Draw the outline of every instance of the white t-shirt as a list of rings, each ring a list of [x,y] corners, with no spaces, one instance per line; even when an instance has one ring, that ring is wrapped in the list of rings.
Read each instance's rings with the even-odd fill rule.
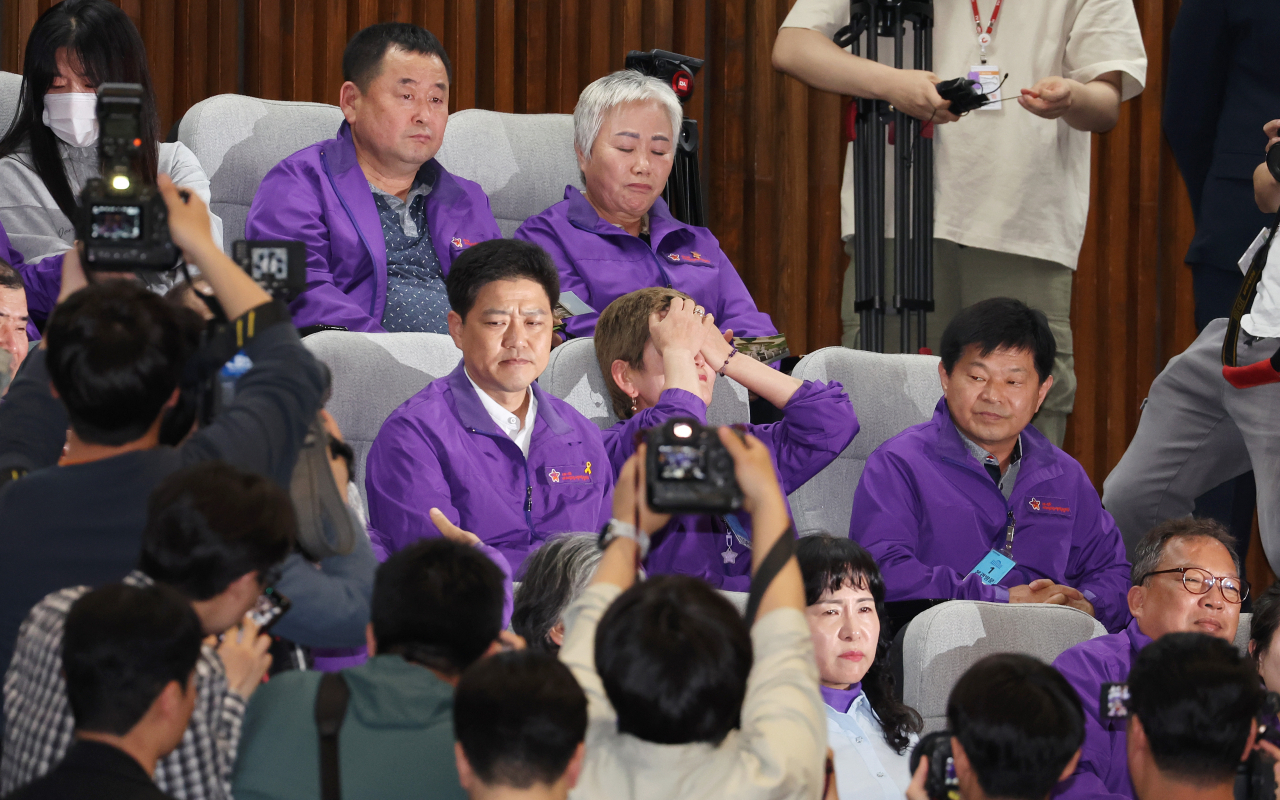
[[[1122,101],[1140,94],[1145,83],[1147,59],[1132,0],[1005,0],[987,52],[989,64],[1010,75],[1003,89],[1003,109],[973,111],[958,122],[937,126],[935,142],[935,236],[961,244],[1044,259],[1075,268],[1084,234],[1089,200],[1091,134],[1073,129],[1063,120],[1047,120],[1031,114],[1015,102],[1020,92],[1046,77],[1061,76],[1087,83],[1109,72],[1122,72]],[[965,76],[981,61],[971,4],[965,0],[936,0],[935,11],[933,71],[942,81]],[[781,27],[810,28],[830,37],[849,21],[849,0],[798,0]],[[852,159],[847,157],[842,196],[842,228],[845,236],[853,235]],[[880,39],[880,62],[892,63],[892,41]],[[979,0],[985,30],[995,0]],[[892,184],[892,165],[887,165],[886,184]]]

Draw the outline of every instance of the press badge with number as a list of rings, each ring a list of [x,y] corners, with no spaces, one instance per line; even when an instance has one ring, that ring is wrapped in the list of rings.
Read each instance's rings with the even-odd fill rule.
[[[1001,85],[1002,79],[998,66],[987,64],[972,66],[967,78],[979,81],[981,93],[988,96],[988,102],[979,107],[978,111],[994,111],[1002,109]]]
[[[995,585],[1007,575],[1016,565],[1016,561],[993,549],[978,563],[971,573],[979,575],[985,585]]]

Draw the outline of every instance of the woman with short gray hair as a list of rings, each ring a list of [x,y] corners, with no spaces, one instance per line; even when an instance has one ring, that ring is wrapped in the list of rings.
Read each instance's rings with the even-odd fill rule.
[[[558,652],[564,636],[563,612],[586,588],[601,558],[597,535],[588,533],[568,533],[554,536],[526,559],[519,584],[515,592],[511,623],[512,630],[525,639],[529,648],[554,653]]]
[[[594,309],[566,320],[566,336],[592,336],[599,312],[620,295],[648,286],[676,288],[695,298],[703,312],[713,315],[720,329],[732,328],[736,336],[766,336],[778,333],[767,315],[759,311],[737,272],[709,230],[676,220],[661,197],[673,166],[681,128],[682,112],[679,99],[668,84],[633,70],[623,70],[598,79],[583,89],[574,112],[574,146],[585,191],[566,186],[565,200],[526,220],[514,237],[543,246],[558,266],[562,292],[570,291]]]

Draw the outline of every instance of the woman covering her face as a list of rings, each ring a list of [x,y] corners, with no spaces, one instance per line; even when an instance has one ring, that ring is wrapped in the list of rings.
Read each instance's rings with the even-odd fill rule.
[[[800,538],[796,554],[805,585],[808,620],[816,658],[828,726],[829,745],[834,754],[835,774],[840,798],[901,798],[910,784],[909,755],[924,724],[918,712],[895,699],[887,661],[889,643],[880,633],[885,589],[879,570],[869,553],[856,542],[823,534]]]

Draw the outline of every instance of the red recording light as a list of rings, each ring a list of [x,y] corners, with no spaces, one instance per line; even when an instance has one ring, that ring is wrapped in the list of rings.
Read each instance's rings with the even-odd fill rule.
[[[683,99],[687,98],[692,94],[694,86],[694,81],[693,76],[689,71],[681,69],[674,74],[671,80],[672,88],[679,98]]]
[[[135,138],[133,141],[133,146],[137,148],[141,147],[142,142],[140,138]]]

